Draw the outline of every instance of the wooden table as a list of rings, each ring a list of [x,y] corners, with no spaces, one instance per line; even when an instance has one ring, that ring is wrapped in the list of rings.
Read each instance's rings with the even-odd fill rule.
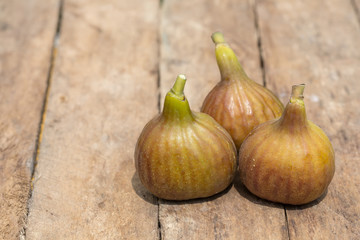
[[[360,126],[360,0],[304,0],[300,1],[278,0],[156,0],[98,0],[94,1],[76,0],[0,0],[0,239],[7,239],[205,239],[360,239]],[[210,35],[217,30],[222,31],[250,77],[272,89],[286,104],[293,84],[306,83],[305,100],[308,117],[328,134],[336,153],[336,174],[326,194],[318,200],[303,206],[291,206],[273,203],[259,199],[248,192],[236,177],[233,186],[222,193],[206,199],[178,202],[158,200],[143,188],[135,171],[133,155],[136,141],[144,125],[161,109],[164,96],[179,73],[187,74],[188,81],[185,91],[193,110],[198,111],[205,96],[220,79]]]

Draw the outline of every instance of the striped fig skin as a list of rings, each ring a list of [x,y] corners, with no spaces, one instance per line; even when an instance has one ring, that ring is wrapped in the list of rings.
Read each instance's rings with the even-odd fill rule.
[[[299,102],[290,102],[287,106],[281,118],[269,121],[255,128],[244,141],[239,152],[239,166],[240,178],[248,190],[259,197],[275,202],[296,205],[308,203],[320,197],[326,190],[334,175],[335,169],[335,156],[333,148],[327,136],[320,128],[310,121],[306,119],[305,108],[301,99]]]
[[[234,141],[237,148],[240,148],[243,141],[253,128],[269,120],[280,117],[283,110],[283,105],[273,93],[267,89],[253,81],[244,79],[243,81],[231,80],[221,81],[216,85],[206,97],[202,106],[201,111],[210,115],[222,126],[228,131]]]
[[[226,187],[230,185],[234,177],[236,169],[236,148],[230,136],[216,121],[206,114],[192,112],[193,120],[176,122],[168,121],[160,114],[148,123],[144,128],[138,140],[135,150],[135,165],[141,181],[146,188],[157,197],[170,200],[183,200],[207,197],[223,191]]]

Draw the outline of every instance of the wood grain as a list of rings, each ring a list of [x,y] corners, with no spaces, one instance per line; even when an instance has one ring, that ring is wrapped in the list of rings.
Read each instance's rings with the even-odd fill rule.
[[[27,203],[29,195],[31,177],[36,149],[36,145],[42,108],[50,62],[51,50],[56,28],[58,0],[53,0],[44,2],[36,0],[30,1],[15,1],[0,1],[0,94],[1,98],[0,105],[0,223],[0,239],[18,239],[24,225],[27,213]]]
[[[143,189],[135,172],[133,155],[135,143],[145,123],[150,120],[157,111],[158,27],[158,1],[118,1],[113,0],[101,1],[70,0],[65,1],[58,56],[56,62],[38,164],[36,170],[33,196],[31,200],[29,220],[26,239],[158,239],[158,219],[156,199]]]
[[[325,1],[282,1],[261,0],[257,6],[265,61],[267,82],[281,96],[283,101],[288,100],[292,84],[306,83],[305,102],[307,109],[308,118],[320,126],[328,135],[334,147],[336,155],[336,173],[326,195],[314,202],[300,207],[286,206],[290,235],[290,239],[360,239],[360,233],[360,172],[358,166],[360,159],[359,151],[360,139],[359,131],[360,115],[358,108],[360,87],[357,82],[360,77],[360,32],[359,23],[350,1],[335,0]]]
[[[221,1],[184,1],[165,0],[162,11],[161,40],[161,104],[166,93],[171,87],[178,73],[184,73],[188,78],[185,93],[193,110],[198,111],[206,95],[221,78],[216,63],[213,43],[210,37],[212,33],[219,30],[223,32],[226,39],[234,49],[249,76],[258,82],[262,82],[262,75],[260,65],[259,54],[253,9],[251,1],[237,1],[233,0]],[[160,201],[160,218],[162,239],[168,240],[183,239],[265,239],[288,239],[288,236],[283,206],[263,201],[250,194],[240,183],[239,179],[235,179],[235,184],[223,193],[211,198],[180,202]]]

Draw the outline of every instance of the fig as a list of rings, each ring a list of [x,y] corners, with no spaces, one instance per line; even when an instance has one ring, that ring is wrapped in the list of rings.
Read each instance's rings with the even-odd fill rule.
[[[276,202],[287,204],[298,205],[308,203],[320,197],[326,190],[334,175],[335,169],[335,154],[331,143],[322,129],[307,119],[303,97],[303,93],[305,85],[293,85],[290,99],[282,115],[279,119],[271,120],[256,127],[243,142],[239,152],[239,166],[240,178],[249,191],[261,198]]]
[[[211,117],[204,113],[192,112],[189,105],[188,101],[183,92],[186,80],[185,75],[179,75],[176,80],[174,85],[166,95],[164,104],[163,111],[146,124],[140,135],[135,148],[135,163],[137,172],[142,183],[152,194],[160,198],[170,200],[183,200],[208,197],[224,190],[231,184],[235,174],[237,166],[237,153],[236,148],[229,134]]]
[[[232,137],[235,143],[238,149],[245,138],[253,128],[262,123],[272,119],[280,117],[284,107],[278,98],[269,90],[261,85],[250,79],[244,71],[237,58],[234,52],[225,41],[221,32],[216,32],[212,34],[212,39],[215,44],[215,50],[217,63],[221,74],[221,80],[209,93],[204,100],[201,111],[210,115],[221,125],[225,128]]]

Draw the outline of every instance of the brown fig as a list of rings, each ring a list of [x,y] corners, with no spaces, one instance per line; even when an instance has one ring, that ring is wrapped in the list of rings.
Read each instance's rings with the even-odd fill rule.
[[[239,152],[239,164],[240,178],[248,190],[259,197],[272,201],[277,202],[296,205],[308,203],[316,199],[322,195],[330,183],[333,177],[335,169],[334,156],[334,150],[328,138],[322,130],[311,121],[307,120],[303,98],[304,85],[295,85],[292,89],[291,98],[284,111],[281,118],[269,121],[255,128],[244,141]]]
[[[225,41],[221,32],[217,32],[212,35],[212,39],[216,45],[215,51],[217,63],[221,74],[221,80],[211,91],[207,96],[204,101],[201,111],[210,115],[229,132],[238,148],[252,129],[258,125],[269,120],[280,117],[283,110],[283,105],[275,95],[268,89],[250,79],[246,74],[240,64],[234,52]]]
[[[141,181],[146,188],[157,197],[170,200],[182,200],[207,197],[220,192],[230,185],[234,177],[236,169],[236,148],[229,134],[211,117],[204,113],[192,112],[183,91],[186,80],[185,75],[179,75],[173,87],[166,95],[163,110],[160,114],[151,120],[144,128],[138,140],[135,150],[135,162],[137,171]]]

